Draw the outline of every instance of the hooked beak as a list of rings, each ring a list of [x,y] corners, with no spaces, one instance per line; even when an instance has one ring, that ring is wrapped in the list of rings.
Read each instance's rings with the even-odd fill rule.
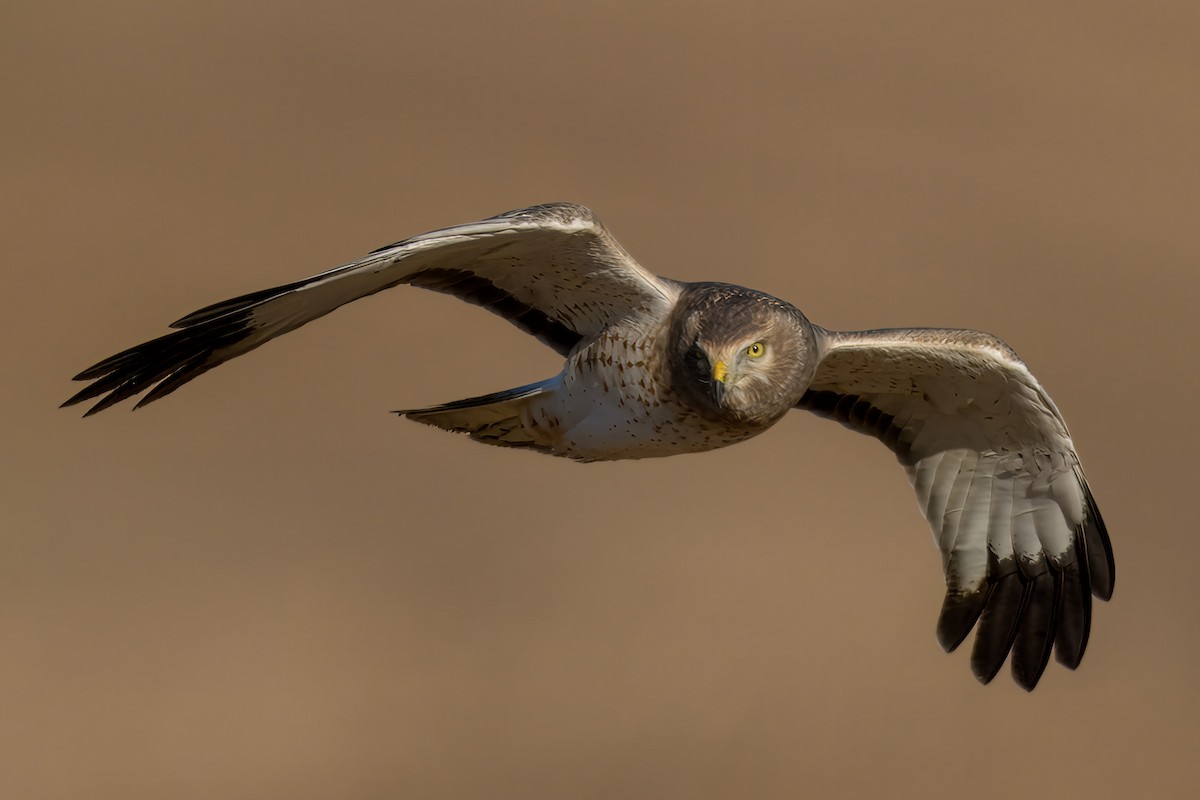
[[[727,365],[722,361],[716,361],[712,370],[712,376],[713,380],[710,383],[710,388],[714,399],[717,405],[721,405],[724,397],[728,372]]]

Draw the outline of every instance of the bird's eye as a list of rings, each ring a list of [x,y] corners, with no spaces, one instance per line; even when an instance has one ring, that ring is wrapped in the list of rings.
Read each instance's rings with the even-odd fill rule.
[[[752,344],[745,351],[748,356],[753,359],[761,358],[766,352],[766,344],[760,341]]]

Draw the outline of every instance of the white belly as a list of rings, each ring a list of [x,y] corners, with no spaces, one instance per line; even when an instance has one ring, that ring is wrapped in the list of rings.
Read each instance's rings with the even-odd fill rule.
[[[546,396],[537,412],[550,430],[551,449],[555,454],[586,461],[646,458],[705,451],[740,442],[760,432],[735,429],[702,417],[668,399],[669,389],[653,378],[654,370],[648,370],[649,348],[623,342],[601,341],[568,359],[557,388]]]

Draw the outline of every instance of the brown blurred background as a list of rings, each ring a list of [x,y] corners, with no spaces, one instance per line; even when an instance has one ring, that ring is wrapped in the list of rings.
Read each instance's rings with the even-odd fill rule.
[[[1175,797],[1194,796],[1200,750],[1195,417],[1200,178],[1200,6],[1194,3],[1009,3],[990,13],[951,3],[573,3],[6,2],[0,13],[3,443],[0,581],[0,798],[52,798]],[[1117,597],[1097,608],[1090,652],[1076,674],[1052,664],[1032,696],[1003,674],[985,689],[970,677],[967,654],[943,655],[932,632],[942,593],[940,562],[901,469],[878,443],[799,413],[756,441],[704,456],[590,466],[488,447],[390,417],[385,411],[507,388],[554,374],[558,358],[499,319],[445,297],[399,289],[359,303],[216,371],[136,415],[119,408],[86,422],[55,406],[77,388],[70,375],[205,303],[312,274],[404,236],[551,199],[591,205],[642,263],[670,277],[734,281],[787,297],[826,327],[970,326],[1005,336],[1047,385],[1070,423],[1117,548]]]

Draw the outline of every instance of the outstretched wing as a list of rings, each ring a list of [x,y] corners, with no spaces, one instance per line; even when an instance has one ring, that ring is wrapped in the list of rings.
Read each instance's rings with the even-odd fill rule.
[[[881,439],[905,466],[943,558],[947,592],[938,625],[938,639],[947,652],[956,648],[979,621],[971,661],[975,676],[985,684],[995,676],[1011,650],[1014,679],[1030,691],[1039,680],[1053,647],[1057,660],[1073,670],[1082,659],[1089,635],[1092,593],[1105,601],[1112,595],[1115,572],[1110,542],[1062,417],[1038,381],[1005,342],[975,330],[901,329],[844,333],[826,332],[826,351],[809,389],[797,406]]]
[[[207,370],[328,313],[346,303],[402,283],[453,295],[496,313],[565,355],[580,341],[631,315],[665,313],[676,292],[675,286],[642,268],[627,254],[590,210],[576,204],[555,203],[511,211],[489,219],[423,234],[374,251],[365,258],[300,281],[230,299],[193,312],[170,326],[181,329],[111,356],[82,372],[74,379],[93,382],[63,404],[70,405],[101,396],[87,416],[147,390],[138,407],[168,394]]]

